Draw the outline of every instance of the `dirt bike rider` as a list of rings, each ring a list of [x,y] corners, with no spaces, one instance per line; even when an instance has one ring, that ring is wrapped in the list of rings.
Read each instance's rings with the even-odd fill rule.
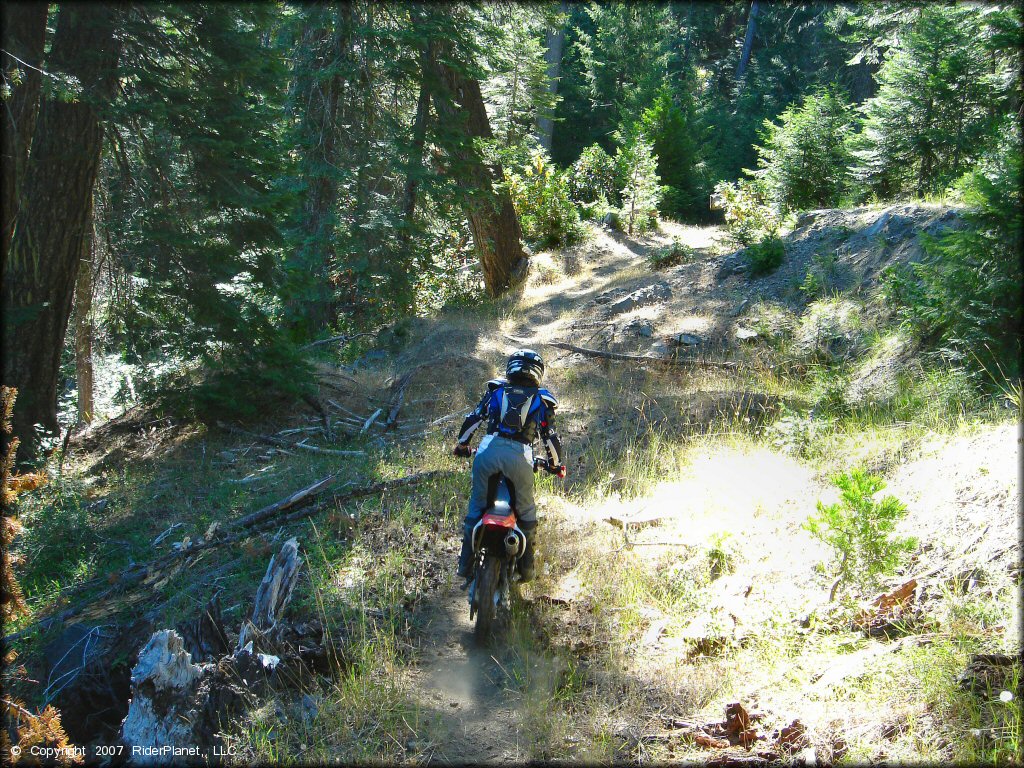
[[[491,477],[500,471],[510,482],[518,523],[527,540],[525,552],[516,564],[522,581],[529,581],[534,575],[534,557],[533,536],[537,523],[534,495],[533,443],[539,437],[547,453],[549,472],[563,478],[565,473],[561,443],[552,423],[557,400],[550,392],[540,386],[545,368],[540,355],[531,349],[520,349],[507,358],[506,379],[493,379],[487,383],[487,391],[474,410],[466,416],[459,433],[458,442],[453,451],[453,455],[467,457],[472,454],[468,444],[475,430],[486,420],[487,428],[473,462],[472,490],[464,523],[464,533],[457,574],[469,579],[473,562],[472,529],[481,518],[488,503]]]

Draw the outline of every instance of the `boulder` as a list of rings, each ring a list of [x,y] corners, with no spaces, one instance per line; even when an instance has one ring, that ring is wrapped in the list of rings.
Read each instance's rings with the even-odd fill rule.
[[[613,315],[627,312],[640,307],[663,302],[672,297],[672,291],[667,283],[657,283],[637,290],[612,303],[609,308],[609,313]]]

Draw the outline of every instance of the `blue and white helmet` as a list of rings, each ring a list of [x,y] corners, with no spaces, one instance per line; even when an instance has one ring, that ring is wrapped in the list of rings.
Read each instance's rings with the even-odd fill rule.
[[[530,349],[521,349],[516,351],[509,357],[506,367],[506,375],[510,380],[513,376],[520,377],[525,377],[532,380],[535,386],[539,386],[543,378],[545,367],[541,356],[536,352]]]

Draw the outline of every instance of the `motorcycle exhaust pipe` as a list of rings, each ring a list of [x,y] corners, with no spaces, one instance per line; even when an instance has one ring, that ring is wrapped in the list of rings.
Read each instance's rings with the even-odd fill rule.
[[[507,556],[515,556],[519,554],[520,546],[519,538],[514,532],[510,532],[504,539],[504,543],[506,550]]]

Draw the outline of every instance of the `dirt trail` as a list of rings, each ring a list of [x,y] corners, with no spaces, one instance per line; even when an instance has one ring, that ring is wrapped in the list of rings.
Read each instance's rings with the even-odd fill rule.
[[[424,621],[421,638],[421,659],[411,681],[415,697],[426,710],[436,712],[441,720],[442,742],[423,746],[426,762],[441,765],[521,763],[528,759],[520,744],[515,694],[508,690],[506,675],[491,651],[475,646],[465,593],[453,584],[430,596],[420,611]]]

